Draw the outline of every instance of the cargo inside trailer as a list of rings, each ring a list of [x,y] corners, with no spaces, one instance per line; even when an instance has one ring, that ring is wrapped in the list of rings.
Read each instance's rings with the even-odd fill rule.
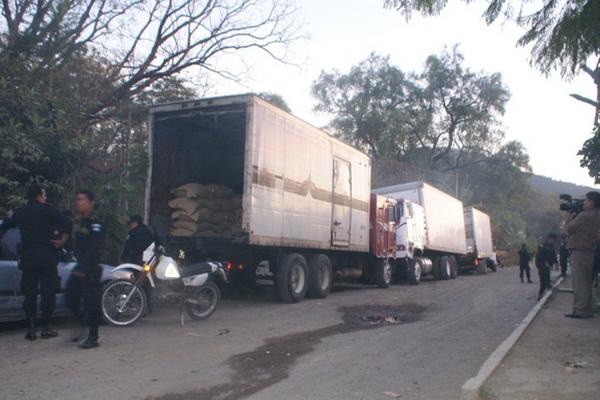
[[[202,236],[202,232],[195,232],[192,225],[189,232],[181,229],[195,222],[203,227],[200,231],[209,232],[211,236],[231,236],[230,221],[226,232],[212,228],[211,224],[216,225],[214,217],[222,215],[228,221],[227,212],[233,213],[233,203],[237,208],[235,212],[236,220],[232,230],[241,232],[241,197],[243,192],[246,113],[246,103],[238,103],[225,106],[210,106],[199,109],[186,109],[174,111],[154,111],[152,147],[152,179],[149,206],[149,217],[151,226],[162,236],[166,235],[177,236],[181,232],[186,232],[185,236]],[[195,197],[196,193],[186,198],[185,192],[175,194],[173,190],[188,183],[202,191],[199,197]],[[187,206],[192,205],[182,222],[178,222],[177,216],[183,213],[178,207],[180,199]]]

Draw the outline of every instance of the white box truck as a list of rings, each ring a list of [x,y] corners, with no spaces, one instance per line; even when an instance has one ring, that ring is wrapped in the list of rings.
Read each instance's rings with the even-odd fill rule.
[[[168,247],[172,253],[193,260],[210,258],[227,261],[234,278],[273,284],[280,299],[285,302],[300,301],[304,296],[325,297],[329,292],[334,276],[370,280],[385,288],[391,280],[391,266],[395,257],[395,200],[370,194],[370,160],[368,156],[307,123],[253,95],[240,95],[179,102],[151,107],[149,115],[149,161],[145,200],[146,219],[159,234],[168,236]],[[241,204],[239,226],[231,226],[224,232],[195,232],[193,223],[212,226],[201,219],[215,217],[209,212],[200,212],[203,203],[191,194],[191,199],[173,198],[173,190],[190,183],[202,188],[226,188]],[[213,200],[212,206],[218,209],[228,207],[229,199],[218,202]],[[190,227],[193,232],[182,236],[180,227]],[[173,210],[178,206],[185,206],[185,212]]]
[[[396,248],[397,271],[403,275],[413,284],[418,284],[424,274],[432,274],[434,278],[443,280],[455,278],[458,272],[458,259],[467,253],[467,247],[463,211],[463,202],[424,182],[418,181],[375,189],[374,193],[393,198],[397,201],[397,217],[398,223],[396,237]]]
[[[460,259],[459,264],[462,269],[475,269],[480,273],[486,273],[488,267],[495,271],[496,269],[495,256],[492,239],[492,234],[490,218],[487,214],[473,207],[465,207],[464,212],[464,219],[467,244],[467,254]]]

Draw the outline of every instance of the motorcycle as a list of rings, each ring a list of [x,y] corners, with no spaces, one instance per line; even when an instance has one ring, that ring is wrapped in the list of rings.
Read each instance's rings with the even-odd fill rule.
[[[184,323],[184,312],[193,319],[198,320],[206,319],[214,313],[221,296],[220,290],[215,281],[216,276],[228,284],[228,279],[225,267],[222,263],[213,261],[200,262],[180,267],[174,259],[166,255],[164,247],[152,243],[143,253],[144,264],[142,266],[130,263],[122,264],[113,269],[113,273],[121,271],[130,271],[130,279],[117,279],[106,285],[102,292],[101,305],[103,316],[107,323],[117,326],[127,326],[132,324],[148,312],[148,301],[146,292],[143,287],[144,283],[148,280],[152,288],[157,287],[153,275],[159,280],[170,281],[178,283],[175,291],[179,304],[181,322]]]

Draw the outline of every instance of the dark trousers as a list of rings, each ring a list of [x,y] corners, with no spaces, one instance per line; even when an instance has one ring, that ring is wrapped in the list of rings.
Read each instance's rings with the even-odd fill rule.
[[[98,339],[99,324],[101,320],[100,302],[101,298],[100,271],[97,271],[89,276],[87,275],[83,278],[71,275],[68,282],[65,297],[66,303],[77,319],[89,325],[89,336],[94,339]],[[83,299],[83,313],[80,307]]]
[[[538,271],[540,283],[540,287],[538,297],[541,298],[546,289],[551,289],[550,276],[550,267],[546,265],[542,266],[536,266],[538,267]]]
[[[523,280],[524,272],[525,274],[528,282],[531,281],[530,274],[530,268],[528,263],[520,263],[520,271],[519,275],[522,282]]]
[[[20,261],[22,270],[21,287],[24,296],[23,309],[27,318],[35,318],[37,313],[37,300],[38,290],[41,297],[41,308],[42,316],[45,320],[51,318],[55,308],[56,298],[56,294],[59,284],[58,271],[57,273],[58,255],[56,251],[41,249],[28,251],[24,254]]]
[[[561,257],[560,259],[561,271],[561,275],[566,276],[567,271],[568,267],[568,259],[566,256],[565,258]]]

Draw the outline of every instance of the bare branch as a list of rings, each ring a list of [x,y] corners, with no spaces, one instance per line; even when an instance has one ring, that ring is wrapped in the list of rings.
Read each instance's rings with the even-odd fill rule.
[[[593,100],[583,96],[576,94],[570,94],[570,96],[577,100],[593,106],[593,107],[597,108],[600,106],[599,103]]]

